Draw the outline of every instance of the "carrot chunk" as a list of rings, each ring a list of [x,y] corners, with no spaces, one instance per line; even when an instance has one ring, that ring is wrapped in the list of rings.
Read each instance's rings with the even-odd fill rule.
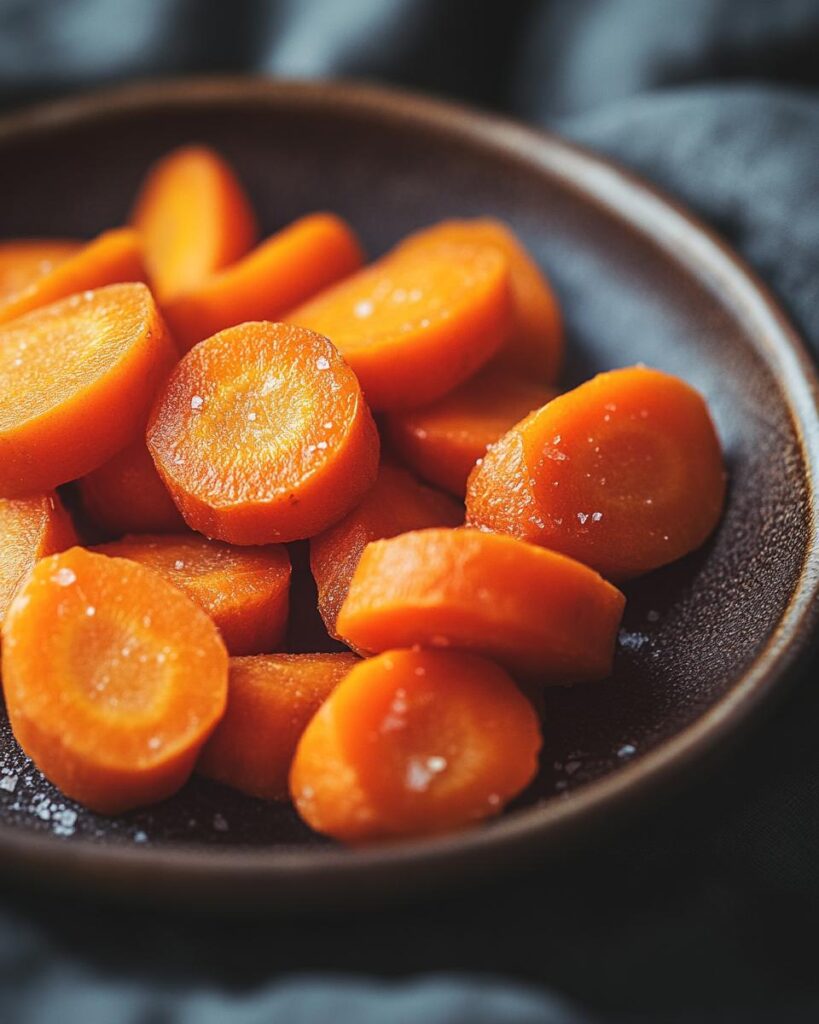
[[[7,710],[15,738],[42,772],[68,796],[101,813],[115,813],[165,798],[185,783],[202,745],[224,712],[227,694],[227,653],[214,625],[195,603],[151,570],[128,560],[108,558],[77,547],[41,560],[18,591],[3,626],[2,673]]]
[[[286,312],[324,288],[340,280],[360,267],[363,259],[361,248],[351,228],[341,219],[331,214],[317,213],[302,218],[266,240],[235,264],[206,278],[195,287],[166,301],[163,308],[175,338],[183,351],[223,329],[248,321],[284,319]]]
[[[41,277],[49,273],[82,248],[83,242],[59,239],[21,239],[0,242],[0,303],[24,290]]]
[[[287,549],[280,545],[251,549],[234,547],[193,535],[179,536],[146,535],[126,537],[119,541],[98,546],[96,550],[111,556],[131,559],[152,569],[187,593],[216,623],[229,653],[238,655],[257,654],[275,649],[283,640],[287,624],[291,567]]]
[[[178,363],[155,407],[148,428],[148,445],[160,474],[188,524],[205,535],[238,544],[261,544],[307,538],[321,531],[352,509],[376,479],[379,453],[378,435],[354,374],[326,338],[288,324],[250,323],[223,331],[196,346]]]
[[[147,286],[138,283],[115,285],[71,297],[0,327],[0,495],[16,497],[48,490],[92,471],[140,434],[156,389],[175,358],[173,346]]]
[[[504,533],[566,553],[613,579],[627,579],[671,562],[700,546],[717,525],[725,495],[725,473],[718,439],[703,398],[680,379],[651,369],[636,367],[602,374],[553,401],[515,426],[493,447],[470,478],[466,497],[469,523]]]
[[[136,202],[131,221],[143,240],[147,267],[158,294],[163,300],[202,283],[212,272],[220,270],[243,256],[252,245],[256,235],[255,217],[247,197],[231,168],[221,156],[205,146],[187,146],[172,151],[151,168]]]
[[[441,529],[431,528],[368,544],[363,552],[337,620],[338,633],[360,651],[377,652],[396,647],[422,646],[463,648],[490,657],[520,673],[537,676],[547,683],[566,683],[604,678],[611,670],[616,634],[624,607],[624,595],[589,568],[565,556],[520,542],[510,537],[467,529]]]
[[[463,520],[463,509],[446,496],[420,484],[407,471],[382,462],[376,482],[360,503],[339,522],[310,541],[310,566],[317,585],[319,610],[328,632],[337,638],[336,623],[338,612],[346,597],[350,582],[363,550],[371,541],[426,527],[459,525]]]
[[[230,659],[227,712],[201,752],[197,768],[200,773],[250,795],[266,799],[280,800],[288,798],[288,776],[298,742],[306,726],[323,702],[359,659],[350,654],[278,654]]]
[[[301,737],[291,772],[291,792],[299,814],[316,830],[352,843],[438,833],[462,827],[496,814],[531,781],[536,772],[541,739],[536,713],[506,673],[495,664],[469,654],[424,650],[395,650],[356,665],[326,700]]]
[[[507,261],[495,247],[438,243],[403,251],[399,249],[286,315],[287,320],[329,336],[358,376],[368,401],[374,409],[410,408],[434,401],[475,373],[497,351],[508,336],[513,320]]]
[[[425,479],[463,498],[468,477],[478,460],[483,458],[489,445],[496,441],[529,412],[547,403],[556,394],[553,390],[511,374],[501,373],[492,365],[436,402],[418,409],[393,412],[386,419],[388,436],[393,448],[406,464]]]

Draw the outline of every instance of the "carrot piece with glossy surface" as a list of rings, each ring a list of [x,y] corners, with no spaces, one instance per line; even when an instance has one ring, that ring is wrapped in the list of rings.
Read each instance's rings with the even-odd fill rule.
[[[352,654],[337,653],[333,654],[277,654],[230,659],[227,712],[202,751],[197,766],[199,773],[250,795],[265,799],[279,800],[288,798],[288,776],[298,742],[306,726],[324,701],[359,660]]]
[[[330,695],[302,735],[291,772],[291,792],[299,814],[317,831],[353,843],[439,833],[463,827],[496,814],[536,775],[541,738],[537,717],[530,704],[502,668],[470,654],[424,650],[393,650],[358,664]]]
[[[194,602],[154,572],[129,560],[109,558],[75,547],[40,561],[16,594],[3,625],[2,676],[7,709],[14,736],[42,773],[68,796],[101,813],[114,813],[164,799],[185,783],[201,747],[224,712],[227,694],[227,654],[214,624]]]
[[[163,299],[197,286],[211,274],[229,265],[244,255],[252,245],[256,236],[256,222],[250,203],[232,169],[218,153],[204,146],[186,146],[170,152],[150,169],[136,202],[131,221],[143,240],[147,268],[158,295]]]
[[[156,404],[148,427],[147,442],[160,474],[188,524],[205,535],[238,544],[261,544],[307,538],[328,527],[356,505],[376,479],[379,454],[378,434],[354,374],[327,339],[289,324],[249,323],[221,332],[196,346],[177,364]]]
[[[186,351],[199,342],[224,329],[248,321],[285,319],[288,310],[358,269],[363,259],[361,247],[353,231],[341,218],[323,212],[303,217],[264,241],[245,257],[226,269],[205,279],[196,287],[166,301],[162,307],[181,350]]]
[[[29,287],[32,283],[53,270],[82,248],[84,242],[64,239],[20,239],[0,242],[0,303]]]
[[[468,480],[467,517],[473,525],[502,532],[568,554],[613,579],[626,579],[671,562],[700,546],[716,526],[722,511],[725,491],[725,472],[718,438],[703,398],[680,379],[652,369],[637,367],[606,372],[559,397],[515,426],[494,446]]]
[[[194,535],[173,536],[146,535],[125,537],[121,540],[97,546],[96,550],[111,556],[131,559],[152,569],[188,594],[215,622],[230,653],[236,655],[258,654],[274,650],[282,643],[287,625],[291,568],[287,548],[279,545],[256,548],[238,548]]]
[[[491,658],[522,674],[536,676],[547,684],[602,679],[610,673],[616,635],[625,603],[623,594],[588,567],[565,556],[505,536],[468,529],[441,529],[431,528],[368,544],[363,552],[337,620],[338,632],[358,650],[372,652],[415,645],[467,649]]]

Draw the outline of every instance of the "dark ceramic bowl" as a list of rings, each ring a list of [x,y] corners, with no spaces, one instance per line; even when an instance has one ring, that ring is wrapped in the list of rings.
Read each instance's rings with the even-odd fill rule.
[[[815,531],[819,453],[815,379],[801,343],[765,288],[711,232],[645,184],[607,162],[559,140],[495,118],[409,96],[344,85],[274,84],[257,81],[202,81],[142,86],[28,112],[0,122],[0,235],[88,235],[123,221],[146,165],[172,146],[198,139],[225,152],[246,182],[266,231],[316,208],[335,210],[353,223],[374,255],[420,225],[448,216],[494,215],[510,222],[552,277],[565,309],[571,355],[564,383],[574,383],[596,370],[642,361],[681,375],[708,396],[730,465],[730,492],[723,522],[705,550],[632,585],[613,678],[603,684],[546,691],[544,759],[537,782],[500,819],[469,832],[360,851],[344,849],[313,836],[286,807],[266,805],[197,779],[164,805],[115,819],[100,818],[65,800],[25,761],[4,725],[0,742],[0,864],[10,868],[130,895],[226,904],[323,906],[350,898],[378,897],[452,882],[545,854],[608,822],[663,785],[691,774],[784,683],[808,645],[817,615],[819,556]],[[295,608],[295,649],[309,645],[311,595],[308,583]]]

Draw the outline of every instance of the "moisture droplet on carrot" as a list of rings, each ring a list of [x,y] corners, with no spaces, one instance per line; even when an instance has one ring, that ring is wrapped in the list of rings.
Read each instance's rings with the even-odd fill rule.
[[[204,743],[223,714],[226,705],[228,667],[226,650],[212,621],[192,600],[152,571],[129,560],[111,558],[76,547],[40,561],[15,596],[3,626],[2,677],[8,715],[16,740],[44,775],[70,797],[101,813],[116,813],[166,798],[184,784]]]
[[[134,207],[131,221],[143,240],[147,268],[158,295],[163,301],[171,296],[199,285],[212,273],[229,265],[244,255],[253,244],[256,234],[255,218],[249,202],[232,169],[219,154],[204,146],[187,146],[172,151],[150,169]]]
[[[388,437],[394,450],[408,466],[428,481],[462,498],[465,493],[467,478],[478,460],[483,458],[489,445],[495,442],[525,415],[549,401],[556,394],[552,389],[509,374],[501,373],[492,365],[436,402],[422,408],[389,414],[386,419]]]
[[[700,546],[714,529],[722,511],[725,491],[725,473],[719,441],[703,398],[680,379],[651,369],[636,367],[603,373],[553,401],[515,426],[494,446],[470,478],[467,493],[468,521],[474,525],[504,533],[568,554],[615,580],[629,578],[671,562]]]
[[[261,544],[307,538],[325,529],[357,504],[376,479],[379,454],[378,434],[355,375],[326,338],[289,324],[249,323],[223,331],[193,348],[177,365],[157,401],[148,428],[147,441],[158,470],[189,526],[205,535],[237,544]]]
[[[0,303],[18,294],[40,278],[49,273],[81,249],[84,243],[78,241],[57,239],[21,239],[0,242]]]
[[[130,537],[95,548],[106,555],[127,558],[149,567],[186,593],[213,619],[221,634],[229,653],[237,655],[257,654],[275,650],[282,642],[287,626],[291,567],[287,549],[278,545],[256,548],[238,548],[197,536],[174,536],[146,535]]]
[[[404,470],[382,462],[376,482],[356,507],[342,520],[310,541],[310,565],[318,590],[318,604],[320,613],[329,633],[336,637],[336,616],[346,597],[350,582],[363,550],[371,541],[426,527],[459,525],[463,520],[463,509],[448,497],[422,485]]]
[[[212,274],[195,287],[166,301],[163,308],[175,338],[183,351],[223,329],[248,321],[285,319],[288,310],[358,269],[363,259],[361,248],[353,231],[341,218],[324,212],[303,217],[263,242],[245,257],[219,273]]]
[[[541,738],[536,713],[506,673],[495,664],[469,654],[424,650],[395,650],[357,664],[323,704],[301,737],[291,772],[290,791],[300,815],[316,830],[352,844],[455,830],[496,814],[533,779],[537,769]]]
[[[197,765],[198,772],[247,794],[264,799],[286,799],[288,795],[288,776],[298,742],[306,726],[321,705],[359,659],[351,654],[279,654],[230,659],[227,712],[203,749]]]
[[[337,631],[358,650],[372,652],[415,645],[467,649],[491,658],[524,675],[538,676],[543,682],[559,684],[604,678],[610,673],[616,636],[625,603],[622,593],[589,568],[565,556],[505,536],[468,529],[441,529],[431,528],[368,544],[363,552],[337,620]]]
[[[437,243],[392,253],[287,314],[286,319],[330,337],[359,378],[367,400],[374,409],[412,408],[436,400],[473,374],[496,353],[509,335],[512,324],[512,308],[507,261],[496,247]]]

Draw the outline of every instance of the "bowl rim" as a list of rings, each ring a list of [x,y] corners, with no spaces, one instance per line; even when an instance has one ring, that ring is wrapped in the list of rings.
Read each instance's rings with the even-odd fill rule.
[[[409,126],[420,126],[498,153],[541,172],[652,240],[706,286],[720,291],[756,342],[755,348],[778,379],[792,417],[805,466],[813,531],[797,584],[773,634],[737,683],[685,729],[616,771],[542,805],[511,812],[480,829],[359,850],[335,847],[276,849],[175,844],[135,846],[76,837],[68,841],[0,824],[0,864],[45,880],[55,875],[101,892],[177,899],[203,895],[210,903],[262,907],[325,906],[370,894],[384,897],[483,874],[500,864],[523,863],[557,845],[571,843],[592,827],[614,819],[695,768],[749,723],[811,648],[819,614],[819,383],[809,353],[768,287],[718,235],[676,201],[616,163],[543,130],[465,106],[391,88],[348,81],[292,81],[245,77],[210,76],[150,81],[89,93],[23,110],[0,119],[0,145],[137,111],[256,104],[291,109],[332,109]]]

